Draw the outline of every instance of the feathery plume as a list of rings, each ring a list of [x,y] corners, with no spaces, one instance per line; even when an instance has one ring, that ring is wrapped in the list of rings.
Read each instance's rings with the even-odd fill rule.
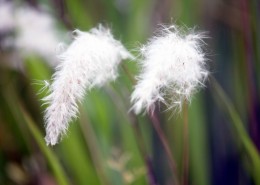
[[[86,91],[95,86],[101,86],[108,81],[113,80],[117,77],[117,68],[121,60],[124,59],[131,58],[131,54],[126,50],[120,42],[114,39],[109,29],[105,28],[100,25],[98,28],[93,28],[88,32],[84,32],[77,30],[73,31],[76,35],[75,39],[65,52],[59,56],[61,62],[56,71],[53,77],[53,82],[50,86],[50,95],[43,99],[50,104],[45,113],[46,135],[45,139],[48,144],[55,145],[59,140],[61,135],[66,133],[67,128],[70,121],[77,116],[78,111],[78,107],[77,103],[81,101]]]
[[[185,99],[190,101],[192,95],[201,85],[202,87],[208,74],[205,64],[206,59],[202,49],[204,35],[199,33],[191,33],[187,35],[182,34],[182,30],[174,25],[169,27],[163,27],[160,34],[151,38],[147,44],[141,48],[141,53],[143,57],[141,64],[142,69],[141,73],[138,77],[138,82],[131,97],[131,101],[133,105],[132,109],[138,114],[144,109],[147,111],[153,111],[155,106],[155,102],[158,101],[165,103],[170,108],[177,108],[181,109],[182,104]]]

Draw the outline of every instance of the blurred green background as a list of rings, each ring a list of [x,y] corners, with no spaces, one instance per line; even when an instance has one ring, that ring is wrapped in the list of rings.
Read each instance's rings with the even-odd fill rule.
[[[45,57],[33,52],[20,54],[20,49],[10,45],[19,32],[15,27],[7,28],[1,23],[11,17],[0,17],[0,142],[0,184],[7,185],[17,184],[62,185],[99,185],[112,185],[131,184],[135,185],[152,184],[173,184],[177,178],[180,184],[185,184],[182,179],[183,175],[185,148],[183,123],[188,116],[188,151],[189,164],[186,184],[199,185],[260,185],[260,160],[259,156],[260,142],[260,24],[260,2],[256,0],[104,0],[52,0],[2,1],[0,3],[0,14],[4,5],[9,2],[17,9],[25,4],[40,12],[44,11],[55,20],[55,28],[61,41],[69,42],[70,32],[75,29],[87,31],[101,23],[111,28],[115,36],[137,57],[137,48],[151,37],[159,24],[175,24],[192,28],[198,31],[205,31],[209,37],[204,48],[208,58],[208,64],[211,74],[205,88],[195,95],[186,113],[173,114],[172,112],[165,112],[163,105],[156,113],[172,156],[175,160],[177,169],[174,175],[170,169],[168,158],[157,132],[147,115],[135,116],[128,112],[131,106],[130,97],[134,85],[129,75],[136,76],[139,71],[136,61],[125,61],[120,65],[118,79],[102,88],[92,90],[87,94],[81,107],[79,117],[71,123],[68,133],[59,144],[53,147],[47,146],[44,141],[44,132],[43,114],[46,107],[41,105],[46,92],[38,93],[43,87],[42,80],[50,80],[54,70]],[[35,42],[42,38],[32,35],[30,42]],[[33,29],[28,21],[27,27]]]

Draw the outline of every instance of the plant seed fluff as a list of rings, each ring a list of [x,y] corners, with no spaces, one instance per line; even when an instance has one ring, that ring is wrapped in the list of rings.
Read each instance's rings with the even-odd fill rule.
[[[87,32],[83,32],[78,30],[74,31],[76,35],[75,39],[65,52],[59,56],[61,62],[53,76],[53,82],[50,86],[50,95],[44,98],[44,101],[49,104],[49,105],[45,112],[45,119],[46,135],[45,139],[48,145],[55,145],[60,139],[61,135],[65,134],[70,121],[77,116],[78,111],[78,107],[77,103],[81,101],[86,91],[95,86],[101,86],[108,81],[113,80],[117,77],[117,68],[121,60],[133,57],[129,53],[120,42],[114,39],[109,29],[105,28],[100,25],[98,28],[94,28]]]
[[[132,108],[137,115],[144,109],[148,112],[153,112],[157,101],[165,103],[169,109],[174,108],[179,108],[180,111],[184,100],[190,101],[192,94],[200,87],[204,85],[204,82],[208,75],[205,63],[206,60],[205,55],[202,49],[204,35],[199,33],[193,33],[186,35],[182,35],[180,28],[173,26],[163,28],[158,36],[151,38],[147,44],[140,49],[144,60],[140,60],[141,68],[141,74],[137,77],[138,81],[132,94],[131,99],[133,106]]]

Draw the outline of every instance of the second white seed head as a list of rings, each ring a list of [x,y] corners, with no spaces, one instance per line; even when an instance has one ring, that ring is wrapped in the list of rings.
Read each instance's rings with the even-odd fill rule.
[[[203,34],[192,33],[184,36],[176,26],[170,26],[172,27],[163,28],[160,34],[151,38],[147,44],[141,48],[141,53],[143,58],[140,62],[141,66],[141,74],[137,77],[138,81],[131,98],[133,105],[132,109],[138,114],[144,109],[147,111],[153,111],[155,107],[155,103],[158,101],[165,103],[169,108],[179,108],[180,110],[184,100],[190,100],[192,95],[199,87],[203,86],[205,80],[208,75],[208,71],[205,64],[206,60],[202,47],[204,43],[202,39],[204,38]]]

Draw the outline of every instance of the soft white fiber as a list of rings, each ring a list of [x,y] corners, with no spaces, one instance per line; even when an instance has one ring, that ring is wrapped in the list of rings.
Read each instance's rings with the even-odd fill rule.
[[[151,38],[147,44],[141,48],[142,58],[140,62],[141,68],[141,74],[137,77],[138,81],[131,98],[133,105],[132,109],[138,114],[144,110],[149,111],[153,111],[155,106],[155,102],[159,101],[165,103],[169,108],[177,108],[181,109],[182,104],[184,100],[190,100],[192,95],[199,87],[203,86],[205,80],[208,75],[205,62],[206,62],[205,54],[202,49],[204,35],[199,33],[191,33],[187,35],[182,34],[181,29],[175,26],[168,27],[164,27],[160,31],[158,35]]]
[[[78,110],[78,104],[82,99],[87,90],[88,90],[95,86],[100,86],[109,81],[114,80],[117,76],[117,69],[121,60],[131,58],[131,54],[126,50],[120,42],[114,39],[109,29],[99,26],[98,28],[94,28],[87,32],[83,32],[78,30],[74,31],[75,39],[65,52],[59,56],[61,62],[56,71],[53,77],[53,82],[50,86],[50,95],[43,99],[50,104],[45,113],[46,131],[46,135],[45,139],[48,144],[55,145],[59,140],[63,134],[65,134],[70,121],[77,116]]]

